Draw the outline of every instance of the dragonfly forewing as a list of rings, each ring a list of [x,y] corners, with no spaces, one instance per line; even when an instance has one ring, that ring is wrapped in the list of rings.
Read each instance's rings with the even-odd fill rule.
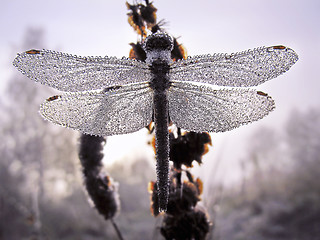
[[[187,59],[175,62],[171,65],[170,78],[171,81],[186,81],[206,83],[222,86],[241,87],[247,87],[259,85],[266,81],[274,78],[289,70],[290,67],[298,60],[298,56],[292,49],[282,46],[274,46],[270,47],[263,47],[232,54],[213,54],[194,56]]]
[[[150,81],[151,75],[147,66],[144,62],[125,58],[120,59],[113,57],[83,57],[47,50],[31,50],[20,54],[14,59],[13,64],[18,70],[31,79],[35,81],[62,91],[72,92],[101,89],[107,86],[124,85],[132,83],[136,83]]]

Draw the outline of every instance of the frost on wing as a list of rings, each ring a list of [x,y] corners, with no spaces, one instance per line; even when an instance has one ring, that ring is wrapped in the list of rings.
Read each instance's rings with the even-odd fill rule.
[[[289,70],[290,67],[298,60],[298,56],[292,49],[282,46],[274,46],[270,47],[263,47],[232,54],[219,54],[194,56],[184,60],[179,60],[171,65],[170,80],[175,81],[186,81],[206,83],[222,86],[241,87],[246,87],[259,85],[266,81],[274,78]]]
[[[129,133],[137,131],[146,126],[152,121],[152,92],[147,83],[141,84],[111,87],[102,90],[71,93],[65,93],[61,95],[52,97],[48,99],[41,105],[40,112],[44,118],[56,124],[76,130],[91,135],[106,136]]]
[[[264,93],[251,89],[238,88],[220,89],[215,89],[211,86],[205,85],[199,85],[187,82],[174,82],[169,90],[168,99],[169,97],[169,114],[172,121],[176,126],[188,131],[203,132],[222,132],[231,130],[245,124],[261,119],[274,109],[274,102],[271,97]]]
[[[148,81],[152,78],[148,68],[144,62],[139,61],[126,58],[119,59],[114,57],[81,57],[69,54],[46,50],[30,50],[20,54],[14,59],[13,64],[22,73],[31,79],[35,81],[62,91],[77,92],[75,91],[95,90],[104,88],[108,86],[121,85]]]

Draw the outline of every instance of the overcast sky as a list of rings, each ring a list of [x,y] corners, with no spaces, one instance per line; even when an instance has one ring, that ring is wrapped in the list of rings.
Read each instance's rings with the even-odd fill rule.
[[[287,115],[293,108],[304,109],[311,107],[319,107],[320,99],[318,91],[320,84],[319,78],[320,58],[320,0],[314,0],[219,0],[215,1],[155,0],[154,4],[158,9],[158,20],[165,19],[168,23],[166,27],[169,33],[176,37],[180,36],[179,40],[187,49],[189,55],[225,52],[237,52],[262,46],[285,45],[295,50],[299,56],[299,60],[287,73],[256,88],[267,93],[272,96],[276,103],[277,109],[262,120],[258,122],[227,133],[213,135],[214,153],[227,159],[232,154],[238,156],[242,154],[240,150],[235,151],[255,129],[264,126],[280,129]],[[137,36],[128,24],[126,15],[127,11],[124,1],[96,0],[57,0],[53,1],[33,0],[0,0],[0,13],[0,76],[2,89],[7,78],[15,71],[10,65],[17,51],[21,52],[27,50],[19,48],[27,27],[39,27],[45,30],[46,45],[48,49],[57,50],[78,55],[105,55],[121,57],[127,56],[130,48],[128,43],[137,41]],[[231,167],[235,162],[229,162]],[[35,50],[40,47],[34,46]]]

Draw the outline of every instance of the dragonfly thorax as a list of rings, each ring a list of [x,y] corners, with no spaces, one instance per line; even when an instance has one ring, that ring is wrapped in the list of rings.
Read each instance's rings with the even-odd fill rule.
[[[154,51],[150,51],[146,52],[146,62],[148,65],[152,65],[153,62],[158,61],[168,64],[170,64],[172,62],[171,55],[171,51],[167,50],[152,50]]]

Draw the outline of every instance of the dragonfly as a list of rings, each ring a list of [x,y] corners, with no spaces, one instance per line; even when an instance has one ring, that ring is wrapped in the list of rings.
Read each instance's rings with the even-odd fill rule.
[[[143,43],[143,48],[146,53],[146,60],[142,61],[126,58],[106,57],[82,57],[64,53],[47,50],[30,50],[17,55],[13,62],[14,66],[23,74],[35,81],[64,92],[49,98],[40,105],[40,114],[47,120],[59,125],[79,131],[85,134],[101,136],[107,136],[132,133],[148,126],[153,120],[155,128],[158,198],[160,211],[166,211],[169,193],[169,134],[168,127],[171,122],[178,127],[187,131],[202,132],[224,132],[261,119],[274,109],[275,105],[273,99],[267,94],[251,88],[276,77],[287,71],[299,59],[294,50],[284,46],[261,47],[241,52],[229,54],[215,54],[199,55],[176,61],[172,61],[171,54],[173,47],[173,39],[169,34],[162,32],[157,32],[148,36]]]

